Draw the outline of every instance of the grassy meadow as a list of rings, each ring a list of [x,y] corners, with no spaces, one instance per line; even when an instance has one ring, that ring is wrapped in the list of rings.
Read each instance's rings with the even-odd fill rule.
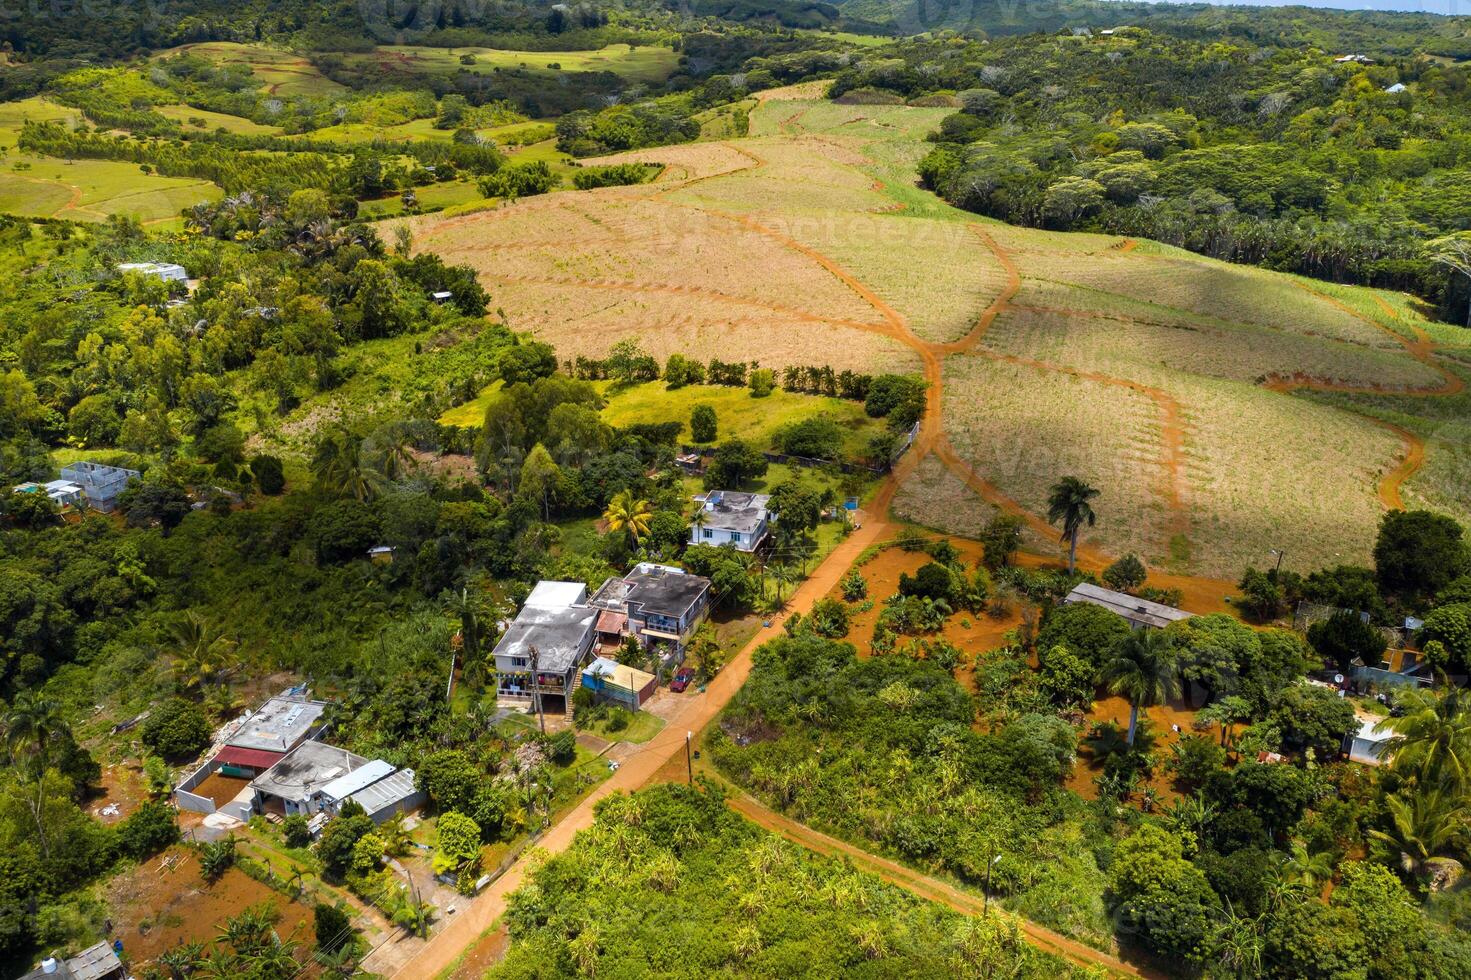
[[[610,72],[629,81],[659,82],[670,76],[677,64],[678,56],[671,48],[651,45],[612,44],[598,50],[582,51],[527,51],[472,47],[445,48],[404,45],[381,46],[370,52],[345,55],[344,60],[350,64],[368,64],[388,74],[454,74],[459,72],[488,73],[503,69],[521,69],[548,73],[565,72]]]

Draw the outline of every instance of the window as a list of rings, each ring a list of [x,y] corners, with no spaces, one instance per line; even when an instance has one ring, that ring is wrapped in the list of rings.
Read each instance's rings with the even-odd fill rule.
[[[705,539],[711,539],[715,536],[713,530],[707,528],[703,530],[703,535]]]
[[[529,666],[529,662],[527,658],[521,657],[512,657],[512,667],[525,668]]]

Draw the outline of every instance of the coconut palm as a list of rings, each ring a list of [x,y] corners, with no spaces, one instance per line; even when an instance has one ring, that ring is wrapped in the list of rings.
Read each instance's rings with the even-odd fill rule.
[[[1440,693],[1424,690],[1414,690],[1402,696],[1400,703],[1405,710],[1403,716],[1387,718],[1381,724],[1395,733],[1386,746],[1386,753],[1391,759],[1390,767],[1396,774],[1413,779],[1421,786],[1440,785],[1459,791],[1471,784],[1471,695],[1458,687],[1449,687]]]
[[[796,569],[785,561],[771,566],[771,573],[776,586],[776,601],[779,607],[784,605],[783,587],[797,579]]]
[[[624,532],[632,539],[634,547],[638,547],[649,533],[653,512],[649,500],[637,499],[631,490],[625,489],[614,496],[610,501],[603,516],[610,532]]]
[[[1396,858],[1405,872],[1421,879],[1430,878],[1432,890],[1437,890],[1461,872],[1460,862],[1443,854],[1464,839],[1470,812],[1461,798],[1439,789],[1417,793],[1408,798],[1398,795],[1385,796],[1388,821],[1386,828],[1368,830],[1369,837]]]
[[[325,436],[317,443],[312,462],[312,471],[319,489],[329,493],[352,497],[360,501],[366,501],[375,495],[382,481],[382,475],[364,462],[360,441],[344,429],[336,429]]]
[[[1278,871],[1278,877],[1283,881],[1301,888],[1309,892],[1316,892],[1332,877],[1334,865],[1332,852],[1324,850],[1314,852],[1309,850],[1305,844],[1299,841],[1293,841],[1289,852]]]
[[[226,636],[222,628],[194,611],[188,611],[182,619],[172,624],[169,629],[173,659],[169,666],[169,673],[186,691],[200,688],[215,680],[229,665],[236,643]]]
[[[1089,503],[1099,495],[1099,491],[1078,478],[1070,476],[1063,478],[1050,488],[1047,516],[1050,524],[1062,524],[1062,539],[1069,542],[1068,572],[1072,573],[1075,569],[1078,538],[1083,525],[1091,527],[1096,524],[1096,515]]]
[[[5,745],[8,757],[12,765],[24,760],[29,760],[36,779],[36,793],[34,798],[27,797],[43,854],[49,857],[49,843],[43,814],[46,796],[46,773],[52,745],[71,739],[71,732],[64,719],[59,702],[38,697],[32,691],[23,691],[17,697],[3,719]]]
[[[1180,694],[1180,683],[1172,638],[1160,630],[1145,629],[1134,631],[1120,642],[1113,655],[1103,666],[1100,676],[1103,685],[1112,693],[1126,698],[1131,706],[1127,740],[1130,746],[1134,745],[1139,709],[1167,702]]]

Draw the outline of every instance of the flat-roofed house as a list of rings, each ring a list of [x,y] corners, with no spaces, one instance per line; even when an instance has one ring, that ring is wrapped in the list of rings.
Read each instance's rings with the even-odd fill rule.
[[[1127,620],[1135,628],[1161,628],[1179,620],[1190,618],[1192,614],[1167,605],[1087,583],[1078,583],[1063,600],[1063,604],[1086,603],[1106,608]]]
[[[625,635],[633,635],[645,648],[664,646],[663,660],[668,664],[682,658],[684,648],[695,631],[708,615],[710,603],[710,579],[677,568],[650,563],[640,563],[627,576],[610,578],[602,585],[590,602],[599,609],[622,614]]]
[[[497,671],[498,701],[532,707],[535,694],[540,696],[542,710],[548,712],[571,712],[570,695],[577,685],[580,670],[591,654],[599,610],[586,604],[587,591],[585,584],[566,582],[539,582],[514,620],[510,623],[493,651]]]
[[[386,764],[359,756],[347,750],[314,741],[306,741],[249,784],[254,796],[252,813],[285,816],[296,814],[311,815],[328,810],[322,792],[342,778],[366,767],[374,767],[373,771]]]
[[[89,507],[108,514],[115,509],[118,498],[131,483],[141,478],[141,471],[120,467],[110,466],[89,461],[79,461],[62,468],[60,474],[61,479],[79,485]]]
[[[689,543],[717,546],[729,545],[742,552],[754,552],[767,536],[770,518],[767,508],[770,495],[716,490],[705,494],[691,528]]]

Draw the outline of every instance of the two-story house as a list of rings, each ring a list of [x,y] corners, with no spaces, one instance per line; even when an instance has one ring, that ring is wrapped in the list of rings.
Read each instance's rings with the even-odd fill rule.
[[[570,694],[581,669],[590,657],[599,609],[587,604],[587,590],[585,584],[568,582],[540,582],[532,592],[521,610],[505,631],[493,652],[497,674],[498,698],[503,703],[534,706],[534,695],[540,695],[542,711],[550,713],[570,712]]]
[[[770,495],[716,490],[705,494],[691,527],[689,543],[717,546],[729,545],[742,552],[754,552],[767,535],[770,518],[767,508]]]
[[[644,648],[659,647],[662,661],[667,665],[681,660],[684,648],[695,631],[707,617],[710,605],[710,579],[677,568],[650,563],[640,563],[628,575],[608,579],[591,600],[591,605],[615,615],[604,618],[604,622],[617,625],[622,634],[634,636]],[[599,637],[605,644],[611,637]]]

